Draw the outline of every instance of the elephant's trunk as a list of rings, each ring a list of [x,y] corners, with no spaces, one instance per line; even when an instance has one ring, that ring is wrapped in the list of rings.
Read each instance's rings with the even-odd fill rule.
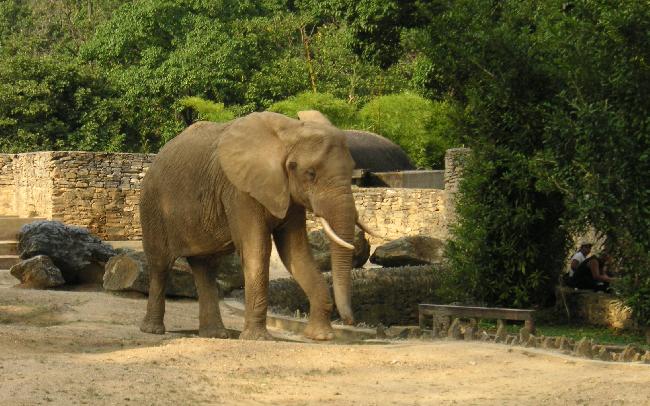
[[[334,295],[336,306],[343,322],[350,325],[354,323],[354,319],[351,304],[351,274],[353,250],[340,244],[330,239],[330,247],[332,262],[332,275]],[[333,232],[345,242],[349,244],[354,244],[354,233],[356,214],[353,197],[351,193],[337,198],[330,199],[323,209],[322,213],[324,218],[331,226]]]

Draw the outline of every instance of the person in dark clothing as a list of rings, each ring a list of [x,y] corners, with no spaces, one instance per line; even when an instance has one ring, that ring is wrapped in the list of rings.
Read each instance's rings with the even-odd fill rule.
[[[579,265],[575,271],[572,277],[569,278],[569,286],[579,289],[590,289],[596,291],[609,291],[609,285],[616,278],[610,277],[607,273],[607,268],[611,261],[611,257],[608,253],[603,253],[598,256],[592,256],[588,258]]]

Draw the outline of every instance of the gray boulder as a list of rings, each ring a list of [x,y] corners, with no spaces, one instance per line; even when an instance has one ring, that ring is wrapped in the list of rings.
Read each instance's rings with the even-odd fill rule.
[[[13,276],[20,280],[18,287],[22,288],[39,289],[46,289],[62,285],[66,282],[65,281],[60,270],[54,265],[50,258],[44,255],[39,255],[17,263],[11,267],[10,272]]]
[[[330,241],[323,229],[313,231],[308,234],[308,241],[313,255],[318,267],[321,271],[327,271],[331,270]],[[363,266],[369,258],[370,250],[370,244],[362,230],[355,228],[353,262],[352,267],[359,268]]]
[[[438,239],[426,236],[409,236],[398,239],[377,247],[370,258],[370,262],[386,267],[403,266],[410,266],[440,263],[443,257],[444,245],[443,241]]]
[[[115,250],[85,229],[80,227],[69,226],[57,221],[37,221],[23,226],[19,232],[18,241],[18,252],[22,260],[41,255],[47,255],[56,267],[60,269],[66,283],[102,283],[103,272],[105,263],[116,254]]]
[[[128,250],[123,250],[122,252],[114,256],[106,263],[105,272],[103,278],[103,286],[105,290],[112,291],[134,291],[147,294],[149,287],[149,270],[146,258],[143,252],[139,252]],[[195,298],[198,297],[191,270],[187,262],[184,258],[180,258],[174,264],[168,275],[166,290],[166,296],[175,296]]]

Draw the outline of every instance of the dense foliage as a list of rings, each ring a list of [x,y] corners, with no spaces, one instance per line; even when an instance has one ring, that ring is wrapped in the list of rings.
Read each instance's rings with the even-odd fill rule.
[[[395,53],[400,56],[399,62],[386,67],[372,58],[364,58],[356,52],[355,32],[349,16],[317,12],[310,2],[274,0],[255,1],[159,0],[120,1],[96,0],[77,1],[65,0],[47,8],[43,2],[4,0],[0,5],[0,30],[3,34],[0,44],[0,70],[8,86],[0,88],[0,98],[8,106],[0,114],[4,140],[0,147],[5,151],[45,149],[120,149],[126,151],[155,151],[184,127],[188,118],[187,97],[197,97],[223,105],[236,116],[266,108],[279,101],[307,92],[328,94],[345,102],[353,112],[375,96],[407,90],[424,95],[429,93],[421,77],[430,63],[408,38],[395,44]],[[23,118],[31,113],[36,121],[54,119],[51,128],[41,128],[38,135]],[[37,95],[25,85],[42,82],[46,76],[49,88],[40,88]],[[61,117],[55,111],[57,106],[71,106],[71,117]],[[22,65],[44,65],[23,70],[19,65],[22,58],[29,60]],[[97,128],[101,133],[93,134],[92,128]]]
[[[419,167],[440,167],[444,148],[462,144],[472,148],[458,207],[459,220],[448,249],[454,300],[462,293],[472,300],[494,305],[523,306],[548,304],[574,235],[592,227],[604,234],[624,276],[616,285],[643,323],[650,322],[650,97],[650,8],[645,0],[614,2],[602,0],[453,0],[217,0],[64,0],[53,2],[2,0],[0,4],[0,152],[46,149],[154,151],[196,118],[223,121],[253,111],[268,109],[294,115],[301,109],[320,108],[338,126],[376,131],[401,145]]]
[[[440,61],[442,77],[466,107],[461,122],[466,143],[474,148],[474,157],[468,170],[459,212],[461,220],[449,249],[452,267],[473,296],[493,304],[524,305],[545,303],[567,252],[568,235],[592,226],[607,237],[607,247],[614,252],[624,277],[615,288],[624,292],[640,321],[650,322],[650,179],[649,145],[650,101],[649,97],[650,9],[644,1],[633,1],[617,4],[601,1],[514,1],[486,2],[461,0],[438,15],[431,25],[431,36],[440,40],[431,49],[432,60]]]

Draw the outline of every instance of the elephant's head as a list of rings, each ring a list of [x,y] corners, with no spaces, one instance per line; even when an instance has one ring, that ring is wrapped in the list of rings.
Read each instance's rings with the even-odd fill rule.
[[[275,218],[284,218],[291,203],[302,205],[319,217],[331,241],[333,282],[335,302],[342,319],[349,324],[354,323],[351,308],[351,284],[350,275],[355,222],[358,218],[351,189],[351,180],[354,163],[347,148],[345,134],[327,122],[300,121],[275,113],[255,113],[234,121],[229,125],[219,143],[218,152],[219,161],[229,180],[239,189],[248,193],[262,204]]]

